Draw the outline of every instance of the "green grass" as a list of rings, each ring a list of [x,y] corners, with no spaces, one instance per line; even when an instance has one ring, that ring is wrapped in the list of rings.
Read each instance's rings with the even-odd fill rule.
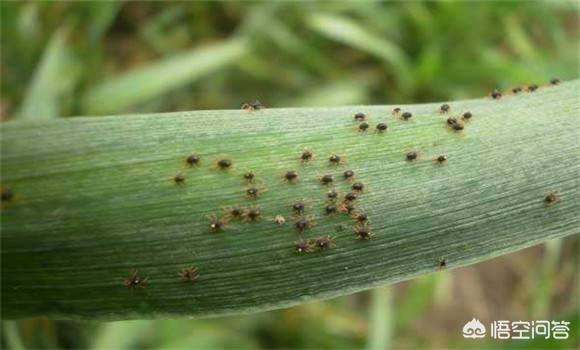
[[[408,122],[390,116],[391,106],[379,106],[303,109],[272,109],[260,111],[213,111],[42,121],[15,121],[2,125],[3,185],[12,188],[17,196],[2,210],[3,311],[6,318],[40,316],[106,320],[117,319],[195,316],[199,317],[262,311],[346,294],[407,279],[439,270],[439,259],[446,259],[447,269],[474,263],[552,239],[578,233],[577,153],[578,80],[499,100],[485,99],[451,102],[453,116],[469,109],[474,116],[462,132],[450,131],[436,104],[401,106],[415,114]],[[354,239],[352,219],[344,215],[327,217],[321,213],[327,188],[316,179],[325,172],[337,175],[337,189],[345,193],[349,186],[339,175],[349,167],[368,188],[358,201],[359,210],[369,215],[375,235],[369,242]],[[290,203],[303,197],[311,206],[308,212],[316,224],[303,235],[308,238],[329,234],[337,237],[336,249],[299,256],[293,252],[293,243],[299,236],[293,226]],[[222,233],[209,233],[207,215],[221,215],[223,207],[259,205],[263,216],[259,223],[233,223]],[[390,126],[388,133],[358,132],[351,116],[361,109],[370,115],[372,124],[385,120]],[[254,170],[266,192],[255,201],[244,197],[243,171]],[[130,292],[123,285],[123,280],[132,268],[150,279],[147,289]],[[189,265],[198,266],[201,276],[195,284],[183,284],[177,277],[178,270]],[[184,159],[193,149],[203,157],[201,166],[185,168]],[[316,160],[302,166],[296,157],[306,146],[316,154]],[[232,158],[235,169],[218,171],[212,162],[223,157]],[[284,183],[282,176],[289,168],[299,170],[301,180],[294,184]],[[548,191],[559,191],[562,201],[547,207],[543,198]],[[330,167],[326,159],[332,152],[345,156],[345,165]],[[420,151],[420,159],[414,162],[405,161],[405,154],[412,149]],[[183,187],[173,183],[172,177],[181,170],[187,179]],[[277,213],[286,216],[288,223],[280,227],[271,220]],[[436,165],[432,159],[441,154],[449,155],[448,164]]]

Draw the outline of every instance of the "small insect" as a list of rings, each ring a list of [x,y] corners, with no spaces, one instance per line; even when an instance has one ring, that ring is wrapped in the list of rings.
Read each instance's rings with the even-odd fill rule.
[[[308,161],[312,160],[313,157],[313,153],[307,149],[304,149],[300,156],[301,161],[304,163],[308,162]]]
[[[217,162],[217,166],[221,169],[223,170],[231,168],[232,164],[233,164],[231,160],[229,159],[221,159]]]
[[[197,154],[193,153],[186,158],[186,163],[192,166],[199,164],[200,160],[200,158]]]
[[[259,207],[255,206],[254,206],[247,208],[244,213],[243,216],[244,221],[249,222],[254,222],[259,221],[261,213]]]
[[[453,125],[458,123],[457,119],[453,117],[449,117],[446,122],[449,126],[453,126]]]
[[[448,159],[447,155],[439,155],[436,159],[436,161],[440,164],[445,163]]]
[[[208,217],[209,221],[209,229],[211,233],[216,233],[224,230],[225,227],[228,221],[225,217],[219,219],[216,215],[212,215]]]
[[[351,214],[356,210],[356,206],[355,206],[354,202],[350,201],[344,201],[343,204],[342,202],[338,208],[338,211],[342,213]]]
[[[281,215],[279,214],[274,217],[274,221],[279,225],[283,225],[286,221],[284,217]]]
[[[301,233],[308,229],[310,229],[313,225],[312,221],[305,217],[301,217],[294,223],[296,230],[297,230]]]
[[[327,198],[330,200],[335,200],[338,196],[338,194],[336,190],[334,189],[332,189],[327,192]]]
[[[355,114],[354,115],[354,119],[356,122],[360,122],[365,121],[367,117],[365,113],[359,112]]]
[[[440,258],[438,262],[439,268],[439,269],[443,269],[444,268],[447,266],[447,262],[445,258]]]
[[[343,175],[345,179],[350,179],[354,177],[355,176],[355,172],[352,170],[347,170],[343,172]]]
[[[358,197],[356,193],[352,192],[350,192],[345,195],[345,200],[351,202],[356,201]]]
[[[370,231],[370,227],[366,224],[356,225],[354,231],[356,239],[370,240],[371,238],[374,234]]]
[[[124,286],[128,288],[133,290],[137,288],[145,288],[147,285],[147,278],[143,278],[139,275],[137,270],[133,270],[129,275],[124,281]]]
[[[450,106],[448,104],[444,104],[440,106],[440,113],[446,113],[450,110]]]
[[[354,182],[352,186],[352,190],[360,192],[364,190],[365,187],[363,183],[359,182]]]
[[[176,184],[183,184],[185,181],[185,176],[183,174],[179,173],[175,175],[173,179]]]
[[[1,202],[7,202],[11,201],[14,197],[14,193],[11,189],[7,188],[2,188],[1,195]]]
[[[459,123],[454,123],[456,124],[451,125],[451,128],[455,131],[460,131],[464,129],[464,126],[463,125]]]
[[[534,92],[538,89],[538,85],[536,84],[532,84],[527,87],[528,92]]]
[[[363,122],[359,124],[358,130],[361,132],[365,132],[369,128],[369,124],[367,122]]]
[[[377,132],[382,132],[386,131],[388,127],[386,123],[381,123],[377,124],[376,128]]]
[[[520,87],[514,87],[513,89],[512,87],[512,92],[513,94],[517,94],[521,92],[522,92],[522,88]]]
[[[251,183],[255,178],[255,173],[251,171],[248,171],[244,173],[243,176],[244,179]]]
[[[294,249],[297,254],[308,253],[313,251],[313,242],[310,240],[301,239],[296,242],[295,241],[295,245]]]
[[[468,111],[466,112],[464,112],[462,116],[464,120],[465,119],[471,119],[472,117],[472,113]]]
[[[336,239],[333,237],[329,235],[325,236],[316,238],[316,245],[319,250],[324,250],[334,248],[336,245]]]
[[[548,205],[554,204],[560,200],[560,196],[559,193],[555,192],[550,192],[546,194],[544,198],[544,202]]]
[[[392,110],[392,115],[397,116],[400,114],[401,110],[401,108],[397,107]]]
[[[357,222],[361,224],[368,223],[368,216],[366,214],[362,213],[357,213],[359,214],[353,215],[353,217]]]
[[[291,207],[294,213],[298,214],[302,214],[305,212],[306,206],[304,202],[305,201],[300,200],[295,202],[291,205]]]
[[[558,85],[560,83],[560,79],[558,78],[553,78],[550,80],[550,84],[553,85]]]
[[[224,210],[225,212],[225,217],[226,217],[230,219],[238,219],[242,217],[244,212],[242,208],[238,207],[233,207],[229,208],[225,208]]]
[[[413,116],[411,112],[405,112],[400,116],[405,120],[409,120]]]
[[[320,177],[319,179],[322,184],[327,185],[333,182],[334,180],[334,176],[332,175],[328,174]]]
[[[336,205],[332,204],[330,204],[325,207],[325,213],[328,215],[333,214],[337,212],[337,208]]]
[[[340,164],[342,159],[341,158],[340,156],[336,154],[332,154],[329,158],[329,160],[330,164],[335,165],[336,165]]]
[[[199,273],[197,268],[193,267],[188,267],[181,269],[178,273],[182,282],[191,282],[196,281],[199,277]]]
[[[246,189],[245,194],[246,192],[246,197],[249,199],[255,199],[259,197],[265,190],[261,188],[252,186]]]
[[[502,93],[497,89],[495,89],[491,92],[490,96],[494,99],[500,99],[502,97]]]
[[[407,161],[413,161],[417,159],[418,157],[418,152],[416,151],[411,151],[407,153],[406,156]]]
[[[254,102],[244,103],[241,108],[244,110],[250,111],[254,111],[263,109],[264,107],[260,101],[256,100]]]
[[[293,170],[289,170],[291,171],[287,171],[284,175],[284,179],[288,182],[292,182],[296,180],[297,180],[298,176],[298,172],[297,172]]]

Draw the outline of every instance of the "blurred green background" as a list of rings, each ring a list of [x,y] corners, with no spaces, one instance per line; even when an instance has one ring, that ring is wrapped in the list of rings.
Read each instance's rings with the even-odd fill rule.
[[[17,1],[1,3],[1,89],[0,110],[2,120],[172,111],[200,109],[233,109],[257,98],[269,107],[410,103],[480,97],[496,87],[505,88],[532,83],[545,84],[552,76],[565,80],[578,79],[579,57],[579,5],[576,1],[528,2],[423,2],[385,3],[373,1],[311,2],[68,2]],[[555,241],[470,267],[430,275],[389,287],[323,302],[259,314],[206,320],[169,320],[104,323],[56,321],[39,319],[3,323],[2,348],[200,348],[209,349],[232,348],[390,348],[578,348],[579,237]],[[568,341],[531,341],[465,340],[461,335],[463,325],[475,316],[487,324],[494,320],[566,320],[574,322]]]

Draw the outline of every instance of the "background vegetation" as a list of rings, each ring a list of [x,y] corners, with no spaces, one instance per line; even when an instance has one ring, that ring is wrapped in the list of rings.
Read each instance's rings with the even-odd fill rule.
[[[578,8],[575,2],[544,2],[386,3],[352,2],[245,3],[181,2],[124,3],[112,2],[2,2],[2,93],[0,102],[2,119],[21,118],[50,118],[64,116],[205,109],[231,109],[256,98],[271,107],[422,102],[484,96],[494,87],[506,88],[534,82],[542,83],[555,76],[568,80],[578,78]],[[282,348],[386,347],[387,342],[396,347],[457,348],[473,347],[474,342],[466,342],[460,335],[462,325],[471,318],[520,320],[565,319],[578,322],[578,236],[563,241],[556,241],[478,265],[424,277],[388,288],[274,312],[210,320],[136,321],[103,324],[62,322],[40,319],[4,323],[3,345],[41,348],[74,347],[120,348],[140,346],[174,348]],[[566,342],[477,342],[477,347],[571,348],[578,344],[578,331]],[[393,336],[376,336],[375,327],[383,332],[390,327]]]

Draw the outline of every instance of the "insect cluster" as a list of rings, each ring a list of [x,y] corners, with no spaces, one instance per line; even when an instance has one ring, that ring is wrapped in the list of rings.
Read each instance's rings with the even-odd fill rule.
[[[286,213],[276,213],[267,221],[275,223],[278,227],[287,226],[299,236],[293,243],[294,254],[300,255],[331,250],[338,245],[339,237],[328,234],[310,237],[309,234],[317,224],[317,220],[331,220],[340,215],[347,217],[352,224],[351,232],[355,240],[368,241],[374,237],[369,215],[360,209],[359,201],[369,189],[365,183],[357,179],[358,170],[343,167],[347,162],[344,154],[337,152],[322,158],[329,168],[314,178],[305,175],[300,166],[283,171],[279,176],[281,182],[290,185],[305,181],[316,181],[324,191],[320,199],[323,204],[319,209],[307,199],[296,199],[289,203]],[[212,214],[207,217],[207,228],[209,233],[216,234],[226,231],[232,222],[255,223],[262,221],[264,216],[263,209],[257,205],[237,205],[224,208],[221,214]],[[464,131],[466,127],[474,118],[474,113],[464,110],[456,111],[452,105],[445,103],[440,105],[437,111],[444,119],[444,126],[454,132]],[[248,201],[259,200],[267,190],[265,184],[253,170],[246,170],[240,175],[244,185],[243,198]],[[357,133],[366,133],[373,128],[376,133],[384,133],[390,128],[384,120],[372,125],[369,116],[361,111],[353,115]],[[148,280],[135,270],[122,282],[126,287],[132,289],[141,289],[147,286]],[[231,175],[236,161],[230,157],[221,157],[212,161],[214,169]],[[183,282],[193,282],[199,279],[198,267],[189,266],[178,271],[179,280]],[[315,153],[310,149],[306,148],[296,154],[298,165],[306,166],[316,161]],[[414,117],[413,112],[397,107],[390,112],[393,117],[403,122],[410,122]],[[200,166],[203,162],[203,157],[199,153],[193,152],[184,157],[185,166],[192,168]],[[560,201],[560,193],[552,191],[545,194],[542,200],[546,206],[551,206]],[[421,161],[421,152],[415,148],[404,153],[404,160],[409,163]],[[533,93],[539,89],[538,84],[530,84],[524,88],[518,87],[511,89],[511,94],[516,95],[524,92]],[[248,111],[256,111],[264,108],[258,100],[241,106]],[[435,164],[445,164],[450,160],[447,154],[435,154],[432,159]],[[11,189],[2,188],[2,203],[13,200],[14,194]],[[187,181],[183,170],[172,177],[175,184],[184,185]],[[491,99],[500,100],[504,95],[500,90],[496,89],[490,93]],[[441,257],[437,263],[439,269],[447,267],[447,260]],[[344,192],[338,189],[339,183],[348,184],[348,190]],[[550,85],[560,84],[559,78],[550,79]],[[341,222],[338,226],[341,233],[348,226]]]

